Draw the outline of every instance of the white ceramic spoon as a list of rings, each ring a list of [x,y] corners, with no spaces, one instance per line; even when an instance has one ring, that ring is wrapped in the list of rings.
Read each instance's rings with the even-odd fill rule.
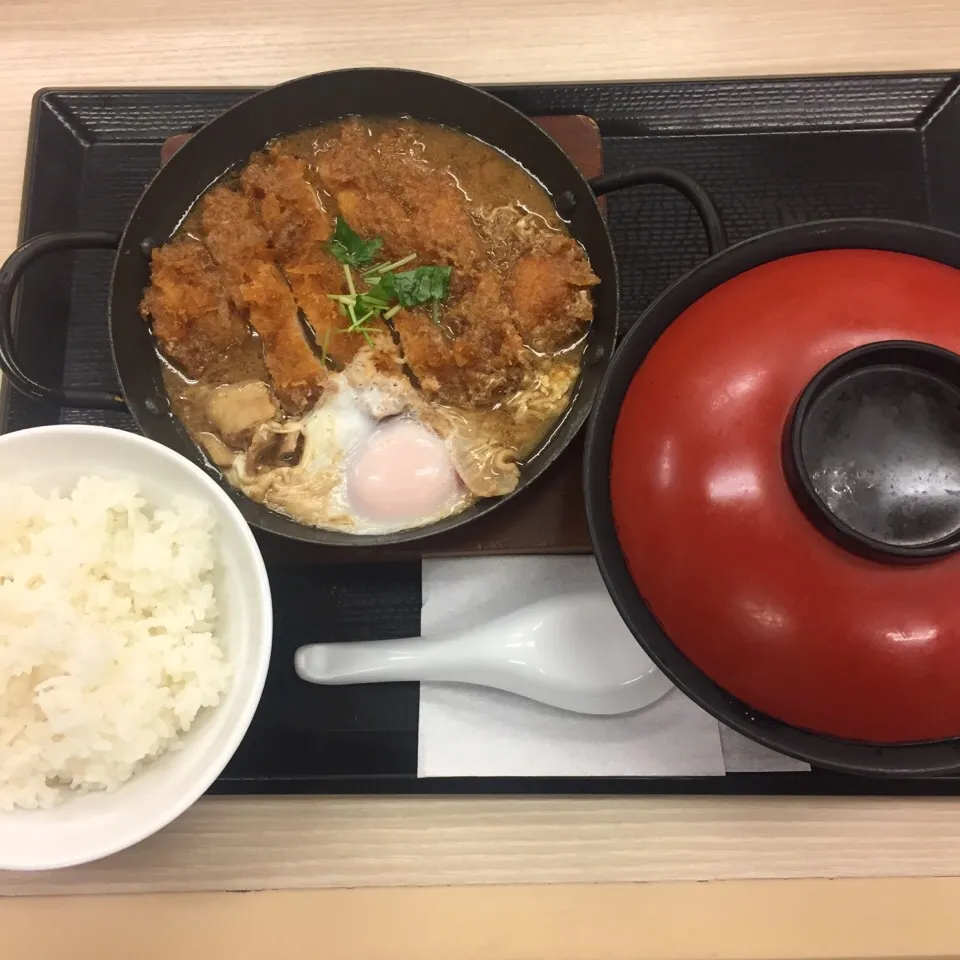
[[[441,681],[476,684],[501,689],[572,712],[609,715],[631,712],[653,703],[671,689],[671,684],[647,657],[625,626],[608,595],[585,589],[543,599],[494,620],[453,635],[413,638],[391,641],[320,643],[300,647],[295,656],[296,672],[305,680],[326,685],[396,681]]]

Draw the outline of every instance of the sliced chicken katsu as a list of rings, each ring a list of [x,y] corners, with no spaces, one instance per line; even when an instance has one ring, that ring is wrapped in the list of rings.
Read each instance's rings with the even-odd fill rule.
[[[380,185],[370,188],[362,188],[355,186],[347,186],[337,191],[336,199],[340,212],[358,234],[365,238],[380,237],[383,241],[382,255],[388,260],[397,260],[415,251],[416,237],[409,213],[394,197]]]
[[[502,298],[499,276],[493,272],[486,272],[456,297],[451,295],[450,305],[442,315],[440,323],[435,323],[427,310],[400,310],[392,320],[399,335],[405,359],[426,397],[469,409],[492,405],[517,389],[522,382],[526,367],[523,342],[517,331],[510,313]]]
[[[359,118],[353,117],[343,121],[335,132],[317,147],[316,156],[317,170],[325,189],[334,196],[341,190],[349,186],[372,187],[381,182],[375,143],[368,126]]]
[[[306,162],[275,146],[268,150],[254,154],[241,173],[240,182],[244,193],[255,201],[260,218],[269,235],[271,246],[279,262],[293,262],[305,255],[319,256],[325,252],[324,245],[331,237],[334,226],[334,218],[322,205],[316,189],[310,181]]]
[[[319,176],[350,224],[364,237],[381,236],[384,241],[384,251],[392,259],[416,252],[423,263],[452,265],[470,271],[484,259],[483,243],[466,205],[466,198],[451,175],[422,162],[421,147],[413,130],[405,127],[385,132],[375,139],[367,126],[357,118],[343,122],[339,137],[322,148],[317,158]]]
[[[360,332],[348,332],[348,322],[329,295],[346,293],[345,273],[342,266],[328,250],[327,245],[334,228],[334,219],[324,208],[311,180],[307,162],[273,147],[268,151],[254,156],[241,175],[241,187],[254,205],[266,230],[277,260],[318,343],[338,365],[346,365],[366,341]],[[365,326],[367,336],[388,336],[388,330],[382,322],[376,321]]]
[[[586,330],[594,314],[589,289],[600,282],[592,270],[584,250],[572,237],[551,227],[541,218],[518,206],[505,206],[493,210],[482,221],[483,234],[493,253],[493,259],[506,275],[506,288],[514,311],[515,323],[525,343],[539,353],[553,353],[566,349],[578,340]]]
[[[211,363],[223,357],[230,349],[250,334],[225,292],[222,273],[201,241],[185,235],[153,250],[151,257],[151,283],[145,292],[140,305],[141,316],[152,321],[152,329],[162,352],[192,380],[199,379]]]
[[[525,342],[535,350],[544,353],[554,353],[570,346],[584,334],[594,314],[589,289],[599,282],[578,244],[566,237],[557,237],[557,246],[563,245],[563,249],[529,254],[517,261],[510,274],[508,283],[518,330]]]
[[[252,201],[242,194],[220,185],[209,191],[201,202],[200,219],[204,239],[214,259],[223,271],[227,292],[261,339],[265,362],[282,405],[289,413],[301,413],[316,401],[326,377],[326,370],[305,339],[300,323],[294,296],[274,260],[267,233],[260,223]]]
[[[401,126],[381,133],[375,144],[382,178],[409,214],[413,230],[413,246],[425,262],[450,264],[470,272],[484,260],[485,253],[479,232],[467,206],[467,198],[452,175],[448,171],[436,168],[423,160],[424,147],[413,128]]]
[[[415,251],[415,237],[410,214],[390,191],[384,180],[376,145],[367,127],[358,119],[348,119],[343,123],[338,137],[322,145],[316,157],[318,175],[324,187],[334,199],[342,215],[361,236],[368,238],[379,236],[384,240],[383,253],[389,259],[398,259]]]

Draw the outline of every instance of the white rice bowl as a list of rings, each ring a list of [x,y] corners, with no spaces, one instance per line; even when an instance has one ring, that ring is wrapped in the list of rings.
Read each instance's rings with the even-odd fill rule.
[[[230,497],[198,467],[159,444],[120,430],[60,425],[0,436],[0,755],[0,868],[38,869],[88,861],[134,844],[174,819],[208,788],[237,748],[259,702],[270,653],[272,618],[267,576],[253,536]]]

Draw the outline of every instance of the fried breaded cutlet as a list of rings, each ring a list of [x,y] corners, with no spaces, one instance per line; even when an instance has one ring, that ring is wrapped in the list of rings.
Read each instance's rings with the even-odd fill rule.
[[[244,193],[256,202],[260,218],[269,235],[271,247],[279,261],[291,261],[304,254],[323,250],[323,246],[331,237],[334,227],[334,217],[321,205],[316,189],[309,180],[306,162],[275,146],[269,150],[254,154],[241,173],[240,182]]]
[[[307,342],[301,328],[294,296],[277,266],[265,231],[249,198],[221,184],[209,191],[201,202],[200,220],[204,239],[211,254],[223,272],[228,294],[260,337],[266,365],[281,403],[289,413],[301,413],[317,399],[326,378],[326,369]]]
[[[345,277],[342,266],[325,247],[334,229],[334,219],[321,205],[304,160],[274,149],[254,156],[242,172],[240,179],[244,194],[251,200],[267,233],[270,245],[318,344],[340,365],[348,363],[365,341],[360,332],[346,333],[347,322],[329,295],[345,292]],[[388,333],[382,323],[371,324],[367,335]]]
[[[378,169],[378,156],[373,138],[366,124],[355,116],[344,120],[335,136],[319,148],[316,157],[317,171],[325,187],[334,197],[339,190],[352,186],[367,188],[374,187],[380,180]]]
[[[152,329],[162,352],[192,380],[199,379],[210,364],[221,358],[233,346],[249,335],[249,331],[226,295],[221,272],[202,243],[190,236],[183,236],[153,250],[151,257],[151,284],[145,291],[140,306],[141,315],[152,322]]]
[[[577,341],[592,320],[593,308],[589,288],[600,282],[592,270],[584,250],[572,237],[553,228],[542,218],[516,204],[498,207],[486,213],[480,220],[481,232],[491,251],[491,259],[505,274],[507,292],[514,310],[517,328],[526,343],[537,352],[552,353],[565,349]]]
[[[382,254],[387,261],[399,259],[417,250],[414,225],[408,212],[380,183],[372,186],[349,185],[336,190],[335,197],[340,213],[357,233],[366,238],[379,237],[383,240]]]
[[[419,382],[422,391],[427,398],[467,408],[488,407],[516,390],[522,382],[526,367],[523,342],[517,331],[509,310],[502,300],[499,276],[493,272],[486,272],[471,286],[450,302],[439,323],[435,323],[427,310],[400,310],[392,320],[399,335],[407,364]]]
[[[484,260],[484,251],[479,232],[467,207],[467,198],[447,171],[435,168],[422,160],[415,130],[405,126],[383,132],[375,143],[380,159],[381,177],[409,214],[413,230],[413,245],[425,262],[449,264],[467,271],[472,270]]]
[[[374,139],[365,124],[354,117],[343,123],[338,137],[317,156],[317,168],[321,180],[352,227],[364,237],[381,236],[384,241],[384,252],[391,260],[417,251],[423,263],[452,265],[465,270],[471,270],[484,259],[483,243],[467,208],[466,199],[446,171],[433,169],[419,158],[414,130],[406,127],[386,132]]]
[[[317,174],[324,187],[334,198],[340,213],[361,236],[368,238],[378,236],[383,239],[383,254],[389,260],[398,259],[415,250],[413,228],[409,213],[389,191],[385,184],[375,143],[366,126],[357,118],[350,118],[342,124],[338,136],[323,147],[316,157]]]
[[[593,316],[593,306],[588,289],[600,282],[593,272],[581,247],[569,237],[557,236],[552,249],[526,255],[517,261],[510,273],[508,287],[515,312],[517,328],[525,343],[538,352],[553,353],[570,346],[584,333]]]

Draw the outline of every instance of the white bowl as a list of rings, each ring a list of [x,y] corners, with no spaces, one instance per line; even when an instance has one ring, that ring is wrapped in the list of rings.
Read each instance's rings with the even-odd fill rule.
[[[170,823],[203,794],[227,764],[247,730],[262,693],[272,643],[272,605],[265,567],[254,537],[235,504],[217,484],[198,467],[171,450],[151,440],[118,430],[91,426],[49,426],[0,435],[0,481],[25,484],[44,494],[57,487],[66,493],[83,474],[104,477],[136,476],[149,503],[164,506],[180,493],[207,501],[216,515],[218,563],[216,585],[220,618],[218,633],[233,667],[232,683],[218,706],[204,713],[184,737],[182,749],[166,753],[114,792],[96,792],[73,796],[52,810],[0,812],[0,869],[47,869],[92,861],[131,846]]]

